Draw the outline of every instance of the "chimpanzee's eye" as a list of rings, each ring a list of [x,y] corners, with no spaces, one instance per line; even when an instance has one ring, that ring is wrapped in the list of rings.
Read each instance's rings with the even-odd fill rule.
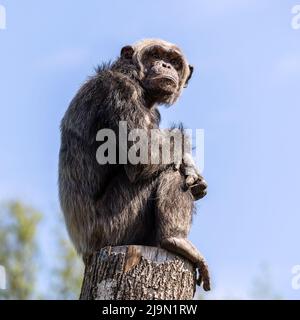
[[[171,64],[176,65],[177,64],[177,60],[175,59],[171,59],[170,62]]]
[[[179,63],[178,59],[174,58],[170,60],[170,62],[176,69],[179,68],[180,68],[180,61]]]
[[[158,60],[160,58],[158,53],[153,53],[152,56],[153,58]]]

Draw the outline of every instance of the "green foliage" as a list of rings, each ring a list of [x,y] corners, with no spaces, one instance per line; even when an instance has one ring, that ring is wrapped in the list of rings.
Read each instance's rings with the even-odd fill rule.
[[[0,299],[37,299],[42,298],[51,299],[78,299],[83,275],[83,263],[76,253],[67,236],[64,230],[64,225],[61,217],[56,217],[57,225],[54,232],[52,232],[53,245],[56,249],[56,253],[53,259],[53,265],[46,266],[45,270],[39,269],[39,274],[44,273],[42,283],[37,283],[37,269],[38,263],[42,257],[39,253],[41,251],[37,239],[37,232],[42,215],[36,210],[17,201],[14,201],[0,207],[0,265],[4,266],[7,272],[7,290],[0,290]],[[262,264],[259,272],[252,282],[252,289],[248,297],[256,299],[280,299],[283,297],[278,294],[274,288],[270,270],[266,264]],[[194,298],[199,299],[206,299],[208,296],[199,291]],[[38,288],[45,288],[45,277],[50,284],[46,289],[42,295]],[[233,296],[221,297],[212,296],[209,298],[228,299],[233,299]]]
[[[251,298],[256,299],[262,300],[266,299],[271,300],[279,300],[283,298],[280,294],[277,293],[275,288],[274,288],[272,276],[269,266],[265,263],[261,263],[259,270],[259,273],[254,277],[252,285],[252,289],[250,293]]]
[[[60,218],[56,217],[58,222],[55,232],[53,232],[53,245],[56,249],[57,254],[53,258],[53,264],[42,269],[38,268],[40,262],[44,259],[40,254],[41,250],[37,236],[37,231],[39,228],[42,215],[34,209],[17,201],[14,201],[0,207],[0,265],[4,266],[6,270],[7,284],[7,290],[0,290],[0,299],[15,299],[19,300],[36,299],[78,299],[80,290],[83,272],[83,264],[71,244],[64,230],[64,225]],[[42,279],[37,278],[42,274]],[[41,293],[39,289],[44,288]]]
[[[58,257],[58,261],[61,261],[60,266],[55,270],[56,278],[56,283],[53,290],[55,299],[61,299],[65,300],[70,299],[78,299],[83,278],[83,264],[69,240],[65,240],[62,236],[60,240],[60,248]]]
[[[7,290],[0,290],[0,299],[30,299],[34,298],[35,275],[37,260],[37,256],[38,250],[36,240],[36,229],[41,218],[41,214],[32,208],[25,206],[19,202],[15,201],[1,207],[0,212],[1,219],[0,222],[0,265],[3,265],[7,271]]]

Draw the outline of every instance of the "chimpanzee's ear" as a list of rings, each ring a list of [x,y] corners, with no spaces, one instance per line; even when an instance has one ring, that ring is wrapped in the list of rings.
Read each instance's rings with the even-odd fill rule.
[[[195,68],[191,65],[189,65],[189,68],[190,72],[188,77],[185,83],[184,87],[186,88],[190,79],[191,79],[194,69]]]
[[[127,59],[131,59],[133,55],[134,51],[133,47],[129,45],[128,46],[124,46],[121,50],[121,57]]]

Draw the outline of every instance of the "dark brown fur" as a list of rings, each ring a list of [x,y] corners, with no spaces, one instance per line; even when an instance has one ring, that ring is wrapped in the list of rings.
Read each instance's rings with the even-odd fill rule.
[[[78,252],[84,256],[105,246],[136,244],[162,246],[174,251],[176,247],[182,247],[180,240],[186,245],[192,217],[194,198],[192,192],[186,187],[186,177],[183,171],[174,170],[174,163],[154,165],[150,164],[111,164],[99,165],[96,160],[96,150],[99,145],[96,141],[97,130],[109,128],[118,133],[118,121],[128,121],[128,129],[141,128],[148,130],[159,127],[160,115],[157,109],[157,104],[174,104],[191,75],[191,69],[179,48],[162,40],[145,40],[132,47],[128,46],[123,49],[121,57],[112,64],[103,65],[81,88],[72,101],[61,123],[61,145],[59,161],[59,191],[61,205],[70,236]],[[147,60],[143,60],[144,52],[154,45],[160,47],[165,52],[171,49],[177,52],[183,61],[182,67],[178,72],[178,80],[177,85],[159,80],[159,86],[157,90],[153,75],[156,71],[163,76],[165,64],[159,62],[156,69],[151,70],[151,65],[146,69]],[[185,253],[186,249],[182,250],[184,255],[201,267],[204,262],[199,253]],[[205,194],[206,186],[201,176],[197,176],[199,181],[201,197]],[[169,72],[172,76],[173,69],[168,64]]]

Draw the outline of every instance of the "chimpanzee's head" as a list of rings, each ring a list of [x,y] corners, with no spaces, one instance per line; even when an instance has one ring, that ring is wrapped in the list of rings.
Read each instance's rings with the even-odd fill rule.
[[[136,43],[132,46],[126,46],[121,49],[121,59],[129,60],[136,65],[139,73],[139,79],[146,94],[152,98],[154,102],[169,105],[173,104],[179,96],[182,90],[186,86],[192,75],[193,71],[193,67],[189,65],[181,50],[175,45],[165,41],[156,39],[147,39]]]

